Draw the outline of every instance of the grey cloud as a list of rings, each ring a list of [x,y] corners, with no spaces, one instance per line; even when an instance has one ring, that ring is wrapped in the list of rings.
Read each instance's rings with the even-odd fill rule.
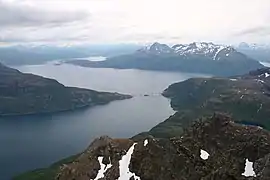
[[[83,20],[89,17],[89,14],[85,12],[77,11],[70,12],[62,11],[52,11],[46,10],[39,8],[34,8],[30,6],[24,5],[18,5],[14,3],[9,3],[0,0],[0,28],[7,27],[11,27],[32,26],[44,26],[42,25],[48,26],[59,25]]]
[[[270,35],[270,26],[265,26],[263,27],[256,27],[248,29],[243,30],[238,32],[232,35],[234,36],[238,36],[253,35],[266,36]]]

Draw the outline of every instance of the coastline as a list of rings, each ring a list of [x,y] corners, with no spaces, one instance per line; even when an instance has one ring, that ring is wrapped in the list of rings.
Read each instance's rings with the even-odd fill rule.
[[[129,95],[123,95],[123,98],[119,99],[112,100],[107,102],[101,102],[93,104],[88,104],[80,106],[73,108],[58,110],[53,111],[37,112],[20,113],[6,114],[0,114],[0,118],[13,117],[31,116],[38,115],[42,115],[55,114],[69,112],[77,111],[87,109],[92,107],[105,105],[110,103],[114,101],[117,101],[129,99],[133,98],[133,96]]]

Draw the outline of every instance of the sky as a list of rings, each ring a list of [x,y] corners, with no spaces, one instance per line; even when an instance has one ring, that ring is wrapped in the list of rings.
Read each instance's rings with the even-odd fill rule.
[[[0,0],[0,44],[19,43],[90,43],[94,44],[99,43],[148,43],[153,42],[172,43],[185,43],[197,41],[215,42],[231,44],[243,42],[254,43],[270,43],[270,0]]]

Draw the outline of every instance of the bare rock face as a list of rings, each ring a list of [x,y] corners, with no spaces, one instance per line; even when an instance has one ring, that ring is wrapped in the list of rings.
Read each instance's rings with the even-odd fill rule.
[[[267,131],[255,126],[247,126],[234,123],[230,118],[222,115],[215,115],[207,120],[196,122],[190,129],[186,130],[182,137],[167,139],[156,139],[149,137],[135,141],[128,139],[112,139],[108,137],[102,137],[94,141],[85,152],[80,155],[74,162],[62,166],[59,171],[58,175],[54,179],[63,180],[95,180],[99,179],[110,180],[127,180],[131,179],[138,180],[211,180],[251,180],[256,179],[263,180],[270,179],[270,133]],[[250,162],[251,166],[249,168],[246,162]]]

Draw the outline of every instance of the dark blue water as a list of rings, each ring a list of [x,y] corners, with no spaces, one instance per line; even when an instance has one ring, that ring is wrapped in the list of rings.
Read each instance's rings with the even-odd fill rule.
[[[145,132],[174,113],[170,107],[169,100],[159,95],[170,83],[181,81],[191,77],[202,76],[197,74],[173,73],[153,72],[149,71],[131,70],[97,69],[84,68],[70,65],[55,66],[51,64],[46,65],[17,67],[24,72],[30,72],[48,77],[54,78],[66,85],[89,88],[97,90],[126,93],[134,95],[132,99],[120,101],[115,101],[107,105],[72,112],[49,115],[44,115],[28,116],[12,118],[0,118],[0,180],[8,180],[15,175],[30,170],[47,166],[54,162],[63,158],[83,151],[91,142],[95,138],[102,135],[108,135],[114,137],[130,137],[143,131]],[[149,97],[144,97],[143,94],[149,94]]]

